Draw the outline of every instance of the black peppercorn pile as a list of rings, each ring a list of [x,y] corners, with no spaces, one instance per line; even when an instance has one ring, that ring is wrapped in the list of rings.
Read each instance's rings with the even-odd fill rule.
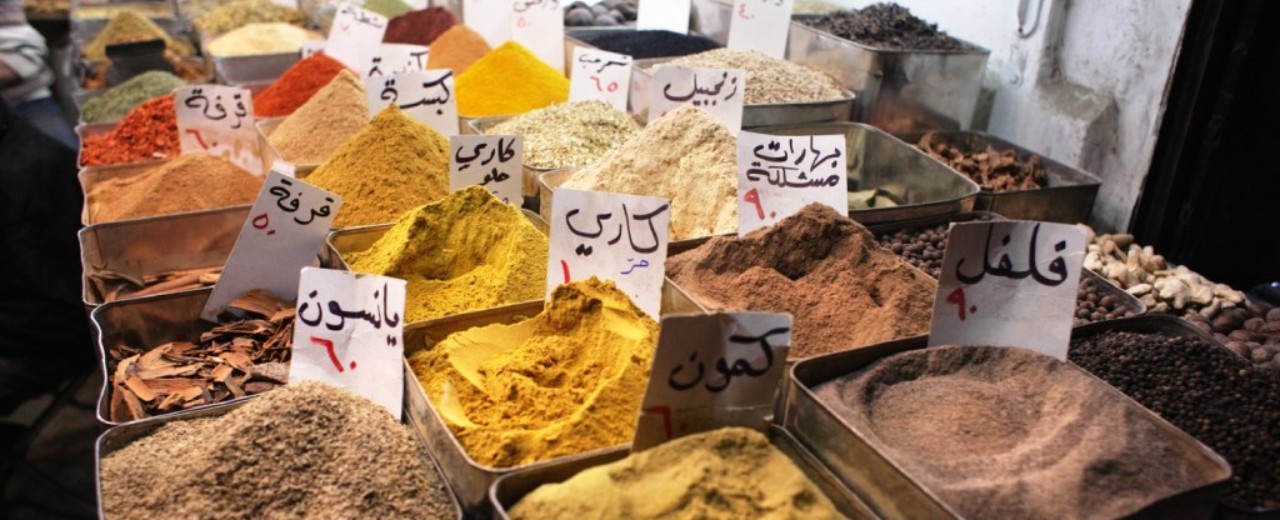
[[[949,232],[947,223],[936,226],[906,230],[901,230],[891,234],[883,234],[878,237],[880,243],[908,262],[936,279],[940,276],[944,252]],[[1113,295],[1106,294],[1094,278],[1082,276],[1077,297],[1074,326],[1110,319],[1133,316],[1135,311],[1123,305],[1123,300]]]
[[[1233,469],[1231,487],[1225,499],[1227,503],[1250,509],[1268,509],[1280,507],[1280,373],[1252,367],[1250,363],[1225,349],[1197,338],[1125,332],[1108,332],[1073,342],[1068,356],[1071,361],[1111,384],[1213,449],[1230,463]]]
[[[717,42],[698,36],[682,34],[663,30],[594,30],[575,32],[573,36],[602,50],[628,55],[635,59],[644,59],[664,57],[679,57],[702,52],[722,47]]]

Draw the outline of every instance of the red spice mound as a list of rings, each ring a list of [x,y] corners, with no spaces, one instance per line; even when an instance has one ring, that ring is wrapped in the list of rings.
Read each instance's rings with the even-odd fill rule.
[[[180,153],[179,139],[173,95],[163,95],[148,100],[136,107],[123,118],[111,132],[103,135],[86,137],[82,145],[81,162],[83,166],[96,166],[132,163],[174,157]]]
[[[254,98],[254,112],[257,117],[283,117],[289,115],[306,102],[319,90],[325,86],[341,71],[345,69],[343,64],[321,53],[317,53],[296,63],[287,70],[273,83]]]
[[[442,7],[431,7],[426,9],[408,12],[391,19],[388,23],[383,42],[388,43],[401,43],[428,46],[437,38],[447,30],[461,21],[450,11]]]

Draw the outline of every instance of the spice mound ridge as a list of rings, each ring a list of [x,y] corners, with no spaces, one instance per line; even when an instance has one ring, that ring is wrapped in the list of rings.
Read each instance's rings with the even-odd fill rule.
[[[327,159],[331,153],[362,129],[369,121],[367,101],[363,84],[351,71],[343,69],[333,80],[282,122],[268,137],[269,142],[285,161],[298,165],[316,165]]]

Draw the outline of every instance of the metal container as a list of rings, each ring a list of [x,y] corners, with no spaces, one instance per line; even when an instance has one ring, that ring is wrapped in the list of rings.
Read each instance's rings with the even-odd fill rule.
[[[564,168],[535,168],[522,164],[522,183],[523,207],[537,210],[539,202],[538,184],[537,180],[543,173],[559,170]],[[471,119],[466,122],[469,135],[482,135],[490,129],[510,119],[508,116],[480,118]]]
[[[723,45],[727,45],[732,16],[733,2],[725,2],[717,0],[692,0],[690,15],[690,32],[695,32]]]
[[[554,464],[515,471],[498,478],[490,490],[489,497],[498,519],[509,520],[508,510],[530,493],[545,484],[562,482],[587,469],[621,460],[629,454],[627,449],[620,448],[606,452],[558,459]],[[776,426],[771,426],[767,432],[773,445],[785,454],[831,501],[837,510],[846,518],[879,518],[869,508],[787,432]]]
[[[895,462],[888,451],[865,438],[814,393],[813,387],[862,369],[881,359],[898,353],[925,348],[928,337],[919,336],[800,361],[791,369],[790,380],[793,389],[788,393],[786,427],[846,484],[856,491],[882,516],[898,518],[960,518],[958,513]],[[1113,388],[1105,387],[1116,398],[1130,403],[1135,411],[1159,429],[1205,475],[1213,479],[1213,484],[1187,490],[1149,504],[1130,518],[1157,518],[1168,517],[1197,518],[1208,517],[1232,472],[1226,462],[1208,448]],[[1116,320],[1101,324],[1110,326],[1127,320]]]
[[[82,215],[82,222],[87,225],[100,223],[96,215],[96,208],[100,203],[92,194],[92,190],[97,184],[114,179],[126,178],[138,175],[167,163],[170,160],[163,160],[129,164],[83,168],[79,174],[79,179],[84,195],[84,211]],[[210,211],[210,209],[198,209],[190,211],[173,214],[179,215]],[[228,206],[248,208],[251,204]]]
[[[263,156],[263,164],[268,168],[277,161],[284,161],[280,154],[269,141],[269,135],[285,121],[286,117],[279,117],[273,118],[258,119],[255,123]],[[300,178],[307,176],[319,166],[319,162],[312,164],[295,164],[295,175]]]
[[[197,409],[187,410],[110,428],[100,436],[95,444],[95,477],[99,518],[105,518],[103,507],[102,462],[106,457],[140,439],[150,435],[162,426],[171,422],[204,418],[219,417],[243,405],[254,395],[238,401],[221,403]],[[441,478],[451,499],[456,519],[461,520],[463,516],[462,510],[456,499],[456,495],[448,487],[448,483],[439,464],[429,454],[419,450],[429,464]],[[409,401],[406,397],[401,422],[408,425],[414,414],[409,407]],[[410,386],[417,386],[411,372],[407,372],[407,365],[404,386],[407,396],[412,394]],[[419,429],[411,428],[419,444],[424,446],[428,440],[421,437]],[[308,476],[300,475],[303,479]]]
[[[553,459],[532,464],[507,468],[500,468],[482,465],[470,457],[429,400],[420,385],[412,385],[405,399],[414,411],[412,423],[427,441],[431,452],[445,470],[445,474],[468,514],[481,517],[489,516],[491,504],[486,500],[489,489],[499,476],[521,469],[540,468],[556,464],[561,459]],[[499,323],[509,324],[532,317],[543,309],[543,301],[531,301],[460,315],[410,324],[404,328],[405,357],[421,349],[430,348],[451,334],[475,327]],[[661,314],[699,312],[697,307],[677,288],[668,281],[663,286]],[[592,457],[618,450],[618,446],[579,454],[573,457]]]
[[[94,17],[88,18],[72,15],[71,18],[70,41],[82,47],[97,37],[110,21],[115,14],[125,11],[136,9],[140,6],[145,10],[154,11],[146,14],[150,20],[154,22],[170,36],[190,44],[192,33],[188,23],[174,15],[171,5],[154,2],[109,3],[110,11],[103,17]],[[193,52],[197,48],[191,46]],[[77,53],[77,58],[82,55]]]
[[[300,52],[294,52],[250,55],[242,56],[219,56],[210,54],[206,48],[205,53],[212,61],[215,77],[218,83],[230,85],[239,85],[251,83],[268,83],[277,79],[290,67],[300,60]]]
[[[83,300],[90,309],[104,303],[104,295],[97,293],[89,279],[106,270],[139,278],[169,271],[204,268],[223,265],[229,256],[249,211],[247,206],[98,224],[79,230],[80,249],[83,275]],[[126,295],[115,301],[125,301],[137,298]]]
[[[67,60],[65,75],[75,81],[70,81],[67,90],[72,99],[76,100],[78,108],[87,95],[99,93],[105,88],[86,88],[85,86],[98,68],[106,64],[102,61],[74,60]],[[211,82],[213,78],[212,66],[202,56],[190,56],[178,59],[180,64],[195,71],[195,75],[187,83],[196,84]],[[174,69],[173,73],[179,76],[183,76],[182,71]]]
[[[1020,161],[1027,161],[1033,156],[1038,156],[1047,175],[1048,186],[1044,188],[996,193],[986,190],[980,191],[974,208],[998,213],[1012,219],[1019,219],[1069,223],[1080,223],[1088,220],[1102,181],[1098,177],[1076,168],[1066,165],[995,136],[975,131],[939,131],[933,133],[932,140],[969,150],[984,150],[989,146],[999,151],[1012,150]],[[903,137],[911,143],[918,143],[923,134],[917,132]]]

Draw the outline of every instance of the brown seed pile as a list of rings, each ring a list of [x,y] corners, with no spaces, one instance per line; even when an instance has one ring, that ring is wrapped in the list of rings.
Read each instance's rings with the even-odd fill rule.
[[[454,518],[452,501],[437,471],[409,430],[379,405],[334,386],[305,381],[262,396],[220,417],[170,422],[153,433],[105,457],[101,463],[102,498],[105,518]]]
[[[1183,318],[1202,330],[1211,333],[1231,351],[1253,362],[1256,366],[1280,370],[1280,308],[1273,308],[1260,302],[1249,302],[1243,306],[1222,310],[1212,317],[1196,312],[1187,314]]]
[[[945,142],[931,132],[923,136],[917,146],[923,150],[979,184],[983,190],[999,193],[1003,192],[1038,189],[1048,186],[1047,174],[1038,155],[1032,155],[1026,160],[1019,159],[1016,152],[1011,149],[999,151],[990,146],[983,150],[979,150],[954,142]]]
[[[798,64],[768,56],[759,52],[727,49],[717,49],[681,57],[659,65],[675,65],[691,67],[726,69],[739,69],[745,72],[746,85],[744,101],[746,105],[812,102],[839,99],[847,95],[834,79],[822,72]]]
[[[890,3],[878,3],[859,10],[854,9],[837,11],[815,16],[797,16],[793,18],[803,24],[834,34],[839,37],[874,47],[903,50],[931,50],[954,51],[970,50],[968,45],[938,30],[936,24],[931,24],[914,16],[904,7]],[[797,2],[796,13],[802,13],[801,2]]]

